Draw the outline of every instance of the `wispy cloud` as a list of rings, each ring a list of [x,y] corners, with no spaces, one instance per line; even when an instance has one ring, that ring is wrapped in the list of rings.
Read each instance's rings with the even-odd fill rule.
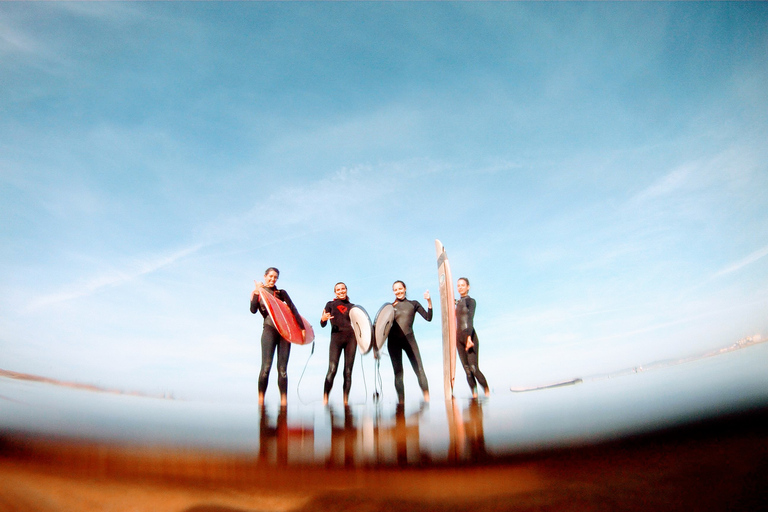
[[[119,286],[132,281],[142,276],[152,273],[169,266],[201,249],[203,244],[196,244],[170,254],[138,259],[132,263],[127,265],[125,270],[118,270],[107,274],[99,275],[85,282],[75,284],[64,290],[39,297],[31,302],[27,307],[28,311],[34,311],[44,307],[89,296],[106,288]]]
[[[750,254],[746,257],[716,272],[713,277],[718,277],[735,272],[753,263],[754,263],[768,255],[768,245]]]
[[[693,169],[693,165],[685,165],[675,169],[659,179],[641,192],[634,198],[635,202],[642,202],[671,194],[682,188],[685,184]]]

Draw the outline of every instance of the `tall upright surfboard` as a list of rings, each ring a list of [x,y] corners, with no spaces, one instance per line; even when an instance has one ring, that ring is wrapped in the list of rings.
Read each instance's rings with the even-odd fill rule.
[[[452,277],[446,251],[443,245],[439,240],[435,240],[439,285],[439,289],[441,309],[444,377],[444,391],[446,400],[452,398],[457,354],[456,344],[457,328]]]
[[[350,322],[354,331],[356,340],[362,354],[368,353],[373,346],[374,340],[373,330],[370,318],[363,306],[355,305],[350,308],[349,313]]]
[[[259,295],[260,300],[267,311],[281,336],[289,342],[301,345],[311,343],[314,339],[314,334],[313,329],[309,321],[302,316],[305,329],[305,337],[303,340],[301,334],[301,329],[296,321],[290,308],[282,301],[269,292],[263,290]]]

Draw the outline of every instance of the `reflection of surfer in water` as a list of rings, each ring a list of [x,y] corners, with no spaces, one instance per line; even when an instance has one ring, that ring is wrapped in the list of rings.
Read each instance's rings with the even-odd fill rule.
[[[483,386],[486,397],[490,391],[485,377],[478,367],[478,339],[473,325],[473,321],[476,307],[476,301],[468,295],[470,286],[467,278],[461,277],[458,281],[457,286],[460,296],[456,305],[457,333],[457,351],[465,372],[473,397],[477,397],[477,382]]]
[[[275,285],[279,275],[278,269],[271,267],[265,272],[264,283],[255,281],[255,288],[251,295],[250,310],[254,315],[258,310],[264,318],[263,329],[261,340],[262,348],[262,361],[258,384],[259,404],[263,404],[275,351],[277,349],[278,359],[277,365],[278,371],[278,385],[281,397],[281,405],[285,405],[287,401],[287,366],[290,353],[290,343],[280,335],[265,307],[259,300],[259,293],[270,293],[283,302],[288,306],[302,332],[302,339],[306,335],[303,320],[286,291],[277,289]]]
[[[321,326],[325,327],[328,321],[331,320],[331,334],[329,354],[329,365],[324,386],[324,404],[328,403],[329,395],[332,388],[342,351],[344,352],[343,395],[344,405],[348,405],[348,399],[351,386],[352,374],[357,344],[354,331],[349,316],[349,311],[352,306],[347,296],[347,286],[342,282],[338,282],[334,288],[336,298],[326,304],[321,317]]]
[[[393,285],[393,289],[396,299],[392,304],[394,308],[394,321],[388,336],[388,350],[392,363],[395,376],[395,386],[400,404],[404,401],[404,391],[402,353],[405,352],[409,359],[418,379],[419,385],[423,392],[425,401],[429,401],[428,383],[412,327],[417,312],[429,322],[432,318],[432,304],[429,291],[425,292],[424,297],[428,303],[428,311],[424,310],[423,306],[416,300],[407,300],[406,295],[406,287],[403,281],[397,280]]]

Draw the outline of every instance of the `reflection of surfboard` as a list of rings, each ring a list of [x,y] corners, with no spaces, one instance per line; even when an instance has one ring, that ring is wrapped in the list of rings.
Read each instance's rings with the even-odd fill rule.
[[[390,330],[394,321],[394,308],[391,303],[386,303],[378,310],[374,323],[374,338],[377,350],[381,350],[386,342]]]
[[[445,398],[448,399],[453,396],[453,388],[457,353],[456,344],[457,328],[452,278],[445,248],[439,240],[435,240],[439,283],[439,290],[441,306],[443,349],[444,383]]]
[[[302,317],[304,323],[306,334],[305,339],[302,341],[301,330],[290,309],[284,302],[265,290],[262,290],[259,294],[260,300],[268,312],[280,335],[289,342],[301,345],[311,343],[314,339],[314,333],[309,321]]]
[[[357,343],[362,353],[365,354],[369,352],[373,345],[373,331],[371,321],[366,311],[362,306],[355,305],[350,308],[349,315],[350,321],[354,330]]]

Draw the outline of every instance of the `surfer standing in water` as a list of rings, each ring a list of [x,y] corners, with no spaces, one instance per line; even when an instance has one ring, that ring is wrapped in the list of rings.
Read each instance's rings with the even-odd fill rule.
[[[394,309],[394,321],[388,336],[388,350],[392,363],[395,376],[395,386],[400,404],[404,402],[404,391],[402,354],[405,352],[416,374],[425,401],[429,401],[428,383],[412,327],[417,311],[426,321],[431,322],[433,312],[431,299],[428,290],[423,294],[428,303],[428,311],[424,310],[423,306],[416,300],[410,300],[406,298],[406,287],[403,281],[394,281],[393,289],[396,299],[392,304]]]
[[[264,319],[261,341],[262,349],[262,361],[258,384],[258,394],[259,405],[263,405],[275,351],[277,350],[278,385],[281,398],[281,405],[285,406],[287,402],[287,366],[290,353],[290,343],[280,335],[269,313],[259,299],[260,293],[270,293],[288,306],[301,330],[303,340],[306,335],[304,322],[286,291],[277,289],[276,282],[279,276],[279,269],[271,267],[266,270],[263,283],[254,280],[255,288],[251,294],[250,311],[254,314],[260,311]]]
[[[477,382],[483,386],[486,396],[489,396],[490,391],[485,377],[478,367],[478,338],[473,323],[476,306],[476,301],[468,295],[470,285],[467,278],[458,278],[457,286],[460,296],[456,305],[457,335],[457,351],[467,377],[473,398],[477,398]]]
[[[321,320],[321,327],[325,327],[328,321],[331,320],[331,333],[328,371],[325,379],[323,400],[324,404],[328,404],[329,396],[337,370],[342,350],[344,354],[343,392],[344,405],[348,406],[348,399],[351,386],[352,374],[357,344],[354,332],[349,315],[349,311],[352,306],[347,295],[347,288],[344,282],[339,282],[334,286],[335,299],[327,303],[322,313]]]

